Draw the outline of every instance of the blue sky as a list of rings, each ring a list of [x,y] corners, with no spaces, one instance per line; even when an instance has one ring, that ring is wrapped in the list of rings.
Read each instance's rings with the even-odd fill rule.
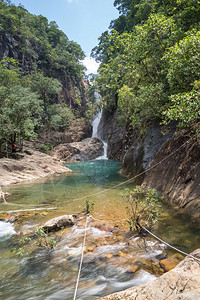
[[[56,21],[60,29],[65,32],[69,39],[74,41],[78,43],[81,47],[87,56],[89,56],[93,47],[95,47],[98,43],[98,38],[101,34],[103,32],[108,29],[110,22],[118,17],[118,10],[113,6],[114,0],[43,0],[11,0],[16,5],[22,4],[30,13],[38,15],[41,14],[48,18],[49,21]],[[88,72],[94,72],[97,67],[93,60],[88,58],[84,61],[88,68],[92,68]]]

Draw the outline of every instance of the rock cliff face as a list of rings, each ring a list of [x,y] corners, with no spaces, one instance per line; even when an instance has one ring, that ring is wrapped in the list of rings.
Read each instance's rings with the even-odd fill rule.
[[[109,159],[117,160],[122,161],[122,160],[124,156],[125,143],[126,135],[126,125],[124,124],[119,126],[118,124],[117,111],[109,112],[104,110],[102,116],[100,123],[98,127],[98,134],[100,138],[108,143],[107,155]]]
[[[145,171],[149,169],[152,165],[154,158],[156,154],[165,142],[171,137],[173,133],[173,128],[167,133],[163,135],[161,127],[157,126],[153,126],[148,130],[143,139],[139,138],[137,133],[132,133],[131,137],[129,142],[130,146],[127,150],[124,156],[123,161],[121,172],[123,174],[132,177],[136,176],[141,173],[143,173],[142,175],[136,178],[136,183],[140,183],[144,180],[145,176]]]
[[[13,58],[18,61],[21,69],[24,74],[30,74],[32,70],[38,69],[42,70],[45,76],[52,76],[50,66],[46,66],[43,62],[42,51],[40,44],[32,38],[27,38],[27,44],[29,45],[30,51],[24,51],[22,50],[25,46],[22,40],[19,36],[13,36],[3,31],[2,33],[0,30],[0,60],[7,56],[8,57]],[[86,89],[89,85],[89,82],[84,80],[80,77],[76,75],[61,71],[57,72],[54,69],[54,77],[59,80],[62,84],[62,90],[58,98],[65,102],[71,107],[77,110],[78,106],[76,102],[77,92],[78,92],[80,99],[82,116],[84,116],[85,112],[87,108],[87,100]],[[34,53],[34,55],[31,54]]]
[[[183,130],[175,133],[173,137],[165,143],[156,155],[153,163],[153,167],[149,173],[147,174],[143,183],[143,187],[157,188],[170,202],[180,208],[184,208],[188,213],[194,217],[199,218],[200,214],[200,148],[200,134],[194,138],[192,131],[183,131]]]
[[[156,188],[167,199],[174,205],[180,208],[184,208],[187,212],[194,217],[200,217],[200,178],[199,174],[200,166],[200,136],[195,135],[190,131],[173,129],[173,126],[169,128],[163,133],[162,129],[159,125],[151,127],[141,139],[137,131],[130,130],[126,124],[118,126],[117,119],[117,111],[110,113],[104,111],[99,130],[100,136],[108,142],[108,158],[122,161],[122,165],[121,174],[131,177],[134,177],[141,173],[143,174],[136,178],[135,182],[146,188]],[[147,170],[152,167],[150,171]]]
[[[152,164],[155,156],[158,151],[167,140],[173,135],[174,129],[170,128],[164,133],[162,133],[162,128],[159,126],[152,126],[147,132],[143,138],[142,138],[137,130],[130,129],[128,124],[123,124],[119,125],[118,120],[118,116],[117,111],[111,113],[104,111],[102,117],[99,128],[98,129],[100,137],[104,140],[108,142],[108,158],[116,160],[122,161],[122,165],[121,174],[132,177],[141,173],[147,170]],[[145,176],[145,174],[137,178],[137,183],[142,183]]]

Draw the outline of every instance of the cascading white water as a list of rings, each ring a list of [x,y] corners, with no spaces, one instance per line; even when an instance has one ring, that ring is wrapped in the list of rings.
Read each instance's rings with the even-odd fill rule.
[[[11,236],[16,234],[16,232],[15,232],[13,224],[12,224],[8,222],[6,222],[0,221],[0,241],[5,240],[11,237]]]
[[[108,159],[107,156],[107,143],[101,139],[101,138],[98,133],[98,128],[102,115],[102,109],[96,116],[94,120],[92,125],[93,127],[92,137],[100,139],[103,143],[104,147],[104,154],[101,156],[96,159]],[[99,98],[97,97],[98,100],[96,101],[99,101]]]

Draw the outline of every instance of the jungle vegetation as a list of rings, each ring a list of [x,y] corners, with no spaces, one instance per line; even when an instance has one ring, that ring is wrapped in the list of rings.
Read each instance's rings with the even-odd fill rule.
[[[185,127],[192,126],[199,123],[200,113],[200,2],[196,0],[115,0],[114,4],[120,13],[119,18],[111,22],[110,28],[99,37],[99,44],[92,51],[92,55],[96,60],[101,62],[99,70],[99,76],[96,81],[101,95],[104,108],[109,111],[118,110],[119,120],[130,124],[135,128],[139,128],[145,130],[149,123],[158,122],[165,125],[174,121],[178,126]]]
[[[86,108],[85,93],[83,85],[84,66],[79,62],[84,58],[84,54],[80,46],[75,42],[69,40],[65,33],[60,30],[55,22],[49,22],[46,17],[39,15],[38,16],[30,14],[22,5],[16,6],[8,0],[0,0],[0,110],[0,152],[5,153],[5,147],[9,148],[11,147],[20,146],[23,139],[35,138],[39,132],[43,131],[56,130],[61,131],[67,128],[74,118],[84,117]]]

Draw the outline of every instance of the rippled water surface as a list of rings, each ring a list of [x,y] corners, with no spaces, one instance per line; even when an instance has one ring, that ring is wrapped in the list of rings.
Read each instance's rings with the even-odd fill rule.
[[[71,164],[67,165],[75,172],[63,176],[53,177],[43,181],[9,187],[6,191],[12,194],[6,199],[10,205],[0,204],[0,211],[10,211],[10,216],[20,213],[20,218],[12,224],[0,221],[0,245],[1,249],[0,264],[0,299],[73,299],[74,292],[80,260],[83,239],[85,231],[84,227],[85,219],[81,223],[62,233],[59,242],[54,250],[41,249],[22,257],[18,257],[9,251],[17,245],[19,238],[16,233],[32,229],[50,219],[63,214],[76,214],[84,210],[86,200],[94,201],[95,205],[94,217],[100,219],[111,221],[121,220],[127,218],[126,211],[126,205],[121,195],[126,187],[132,187],[133,183],[120,184],[128,179],[118,174],[120,163],[107,160],[98,160],[88,162]],[[105,222],[105,229],[98,227],[96,223],[89,222],[87,232],[86,246],[77,299],[97,299],[101,296],[155,279],[154,275],[141,268],[136,273],[128,271],[130,264],[138,257],[148,258],[146,256],[156,257],[163,254],[163,245],[158,245],[152,240],[147,242],[148,254],[135,239],[128,242],[123,231],[116,227],[116,232],[107,228],[110,224]],[[164,203],[161,208],[161,214],[159,222],[156,226],[155,231],[158,235],[182,250],[190,252],[199,246],[199,229],[196,224],[189,223],[184,215],[177,215],[176,211]],[[127,223],[121,223],[122,228],[127,228]],[[92,197],[87,198],[88,194]]]

